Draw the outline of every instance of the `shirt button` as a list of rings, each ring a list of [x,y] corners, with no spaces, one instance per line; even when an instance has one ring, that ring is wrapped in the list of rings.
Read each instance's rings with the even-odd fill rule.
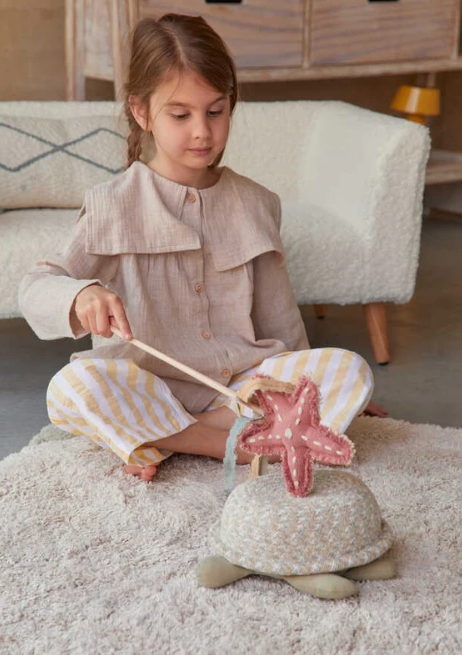
[[[209,332],[205,331],[203,331],[202,334],[203,338],[208,339],[209,339],[211,335],[210,334]]]
[[[193,194],[189,194],[188,197],[188,201],[192,203],[196,201],[196,196]]]
[[[201,291],[202,293],[203,288],[204,287],[200,284],[196,284],[195,286],[195,290],[200,293]]]
[[[224,369],[221,371],[221,375],[224,377],[229,377],[230,375],[230,371],[228,369]]]

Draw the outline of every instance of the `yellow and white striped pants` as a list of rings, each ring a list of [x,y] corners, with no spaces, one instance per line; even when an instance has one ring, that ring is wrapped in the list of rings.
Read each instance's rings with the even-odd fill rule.
[[[162,439],[182,431],[197,421],[184,407],[161,378],[139,367],[130,359],[81,358],[70,362],[51,379],[47,393],[47,404],[50,421],[65,431],[77,435],[85,435],[102,447],[113,451],[127,464],[145,465],[158,463],[173,454],[159,447]],[[236,392],[256,371],[295,385],[302,374],[310,376],[320,388],[321,396],[320,414],[321,423],[338,432],[344,432],[355,416],[365,408],[371,398],[374,384],[372,371],[364,359],[351,351],[334,348],[315,349],[282,353],[264,360],[259,364],[232,377],[228,386]],[[207,406],[206,411],[230,405],[230,398],[220,394]],[[242,414],[252,418],[252,412],[246,408]]]

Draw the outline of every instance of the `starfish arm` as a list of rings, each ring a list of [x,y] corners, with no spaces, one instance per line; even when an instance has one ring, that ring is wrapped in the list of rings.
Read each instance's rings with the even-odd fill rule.
[[[284,446],[280,437],[276,440],[276,435],[271,434],[271,428],[275,425],[269,416],[263,423],[258,423],[252,422],[248,423],[238,437],[238,446],[243,450],[252,454],[267,455],[278,454],[284,450]]]
[[[297,386],[290,399],[291,404],[298,409],[298,414],[303,416],[303,421],[315,426],[320,424],[319,408],[321,401],[320,389],[316,383],[311,378],[306,375],[302,375],[299,379]]]
[[[354,454],[354,445],[345,435],[336,433],[326,426],[322,425],[319,410],[321,403],[319,388],[308,376],[301,376],[299,383],[293,395],[298,398],[298,414],[301,420],[301,425],[307,428],[302,438],[306,443],[314,460],[330,465],[349,465]]]
[[[266,443],[257,441],[257,439],[250,438],[246,441],[241,441],[238,438],[238,444],[241,449],[251,454],[269,456],[275,454],[281,454],[284,450],[284,446],[277,447]]]
[[[284,477],[286,481],[286,487],[290,495],[296,497],[304,497],[308,495],[312,487],[313,481],[312,462],[312,458],[307,450],[298,448],[293,450],[285,449],[282,456],[282,466]]]
[[[313,459],[321,463],[329,465],[349,465],[353,457],[355,451],[354,444],[343,434],[337,434],[325,426],[320,425],[317,432],[317,438],[310,438],[308,442]]]

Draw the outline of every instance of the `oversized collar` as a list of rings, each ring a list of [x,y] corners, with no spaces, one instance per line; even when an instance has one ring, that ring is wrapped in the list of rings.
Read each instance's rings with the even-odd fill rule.
[[[91,254],[112,255],[132,253],[165,253],[201,249],[201,241],[197,232],[172,214],[163,201],[151,168],[137,160],[125,172],[108,182],[96,186],[85,193],[85,208],[87,224],[86,251]],[[204,205],[204,216],[211,239],[213,260],[216,270],[221,271],[236,267],[267,251],[276,250],[284,260],[283,247],[279,231],[278,196],[263,186],[225,166],[218,182],[211,187],[197,190]],[[176,188],[179,210],[190,187],[172,183]]]

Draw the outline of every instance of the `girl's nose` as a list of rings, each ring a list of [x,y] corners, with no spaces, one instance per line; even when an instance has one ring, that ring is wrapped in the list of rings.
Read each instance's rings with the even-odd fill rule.
[[[212,133],[210,126],[208,117],[200,117],[195,120],[193,131],[193,137],[203,139],[209,137]]]

